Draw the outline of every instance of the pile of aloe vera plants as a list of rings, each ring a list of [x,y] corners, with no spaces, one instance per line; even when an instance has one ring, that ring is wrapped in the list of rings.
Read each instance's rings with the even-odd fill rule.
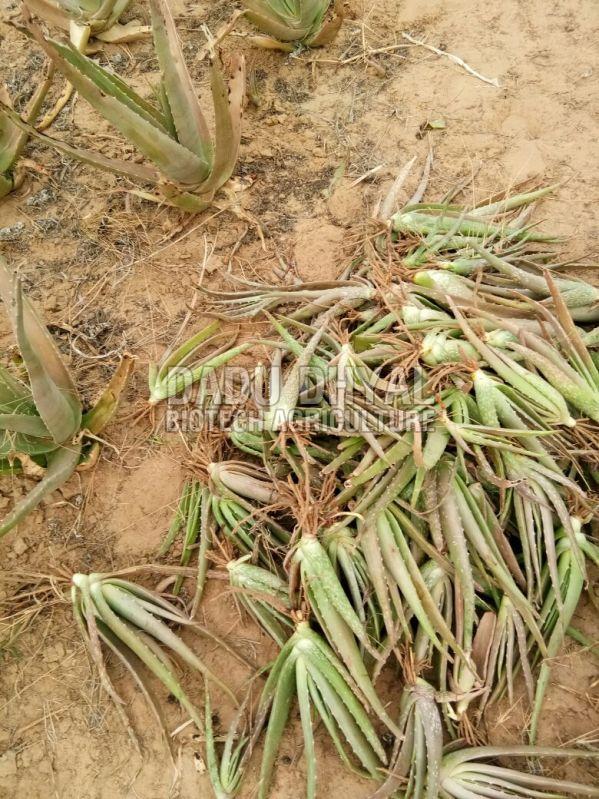
[[[599,790],[493,764],[497,757],[592,757],[592,751],[539,747],[536,739],[553,661],[568,640],[589,644],[572,619],[599,555],[590,527],[596,511],[599,362],[596,349],[597,289],[580,279],[562,277],[549,249],[553,239],[529,223],[532,206],[549,191],[542,189],[492,199],[471,209],[450,202],[402,208],[372,239],[363,260],[336,282],[273,286],[253,283],[231,292],[205,292],[212,314],[229,320],[264,319],[271,328],[261,339],[243,344],[267,352],[242,391],[227,387],[227,365],[241,347],[217,348],[217,320],[167,360],[176,376],[161,381],[163,398],[196,384],[195,400],[206,424],[162,555],[179,546],[182,567],[198,563],[192,605],[197,609],[209,574],[224,573],[235,596],[280,649],[266,676],[250,730],[242,735],[237,717],[219,763],[211,720],[207,737],[211,777],[218,797],[234,795],[263,728],[259,797],[269,796],[280,742],[294,705],[300,712],[308,798],[317,794],[316,724],[329,735],[344,764],[373,780],[373,797],[519,797],[599,796]],[[485,714],[505,695],[512,701],[523,692],[528,709],[526,739],[504,747],[485,746]]]

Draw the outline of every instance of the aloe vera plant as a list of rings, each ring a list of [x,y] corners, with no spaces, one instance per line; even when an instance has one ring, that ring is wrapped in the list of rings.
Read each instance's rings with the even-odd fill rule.
[[[102,574],[75,574],[72,578],[72,600],[74,613],[92,660],[99,672],[104,686],[120,708],[121,702],[107,674],[102,648],[102,643],[115,654],[134,678],[163,727],[159,706],[147,684],[142,666],[150,671],[179,702],[199,728],[203,728],[202,714],[191,700],[182,685],[169,654],[177,656],[194,671],[223,691],[236,703],[235,696],[229,687],[207,667],[204,663],[167,624],[174,623],[204,634],[226,646],[222,641],[201,628],[164,597],[136,583],[114,576]],[[238,657],[230,647],[226,647],[229,654]]]
[[[245,80],[244,60],[240,54],[232,58],[232,78],[228,84],[216,56],[210,69],[212,102],[214,111],[214,134],[211,134],[185,62],[173,18],[166,0],[150,0],[154,45],[162,75],[157,104],[147,101],[124,82],[73,47],[43,36],[34,25],[30,31],[57,69],[62,72],[83,98],[130,141],[153,166],[103,156],[93,151],[79,149],[39,133],[4,105],[4,110],[14,124],[51,146],[69,155],[99,168],[117,173],[138,182],[154,185],[155,193],[136,189],[135,194],[152,201],[169,204],[190,212],[202,211],[211,204],[217,191],[229,180],[236,163],[240,139]]]
[[[301,718],[307,776],[306,796],[311,799],[316,796],[316,767],[312,707],[316,711],[344,762],[350,763],[350,756],[344,747],[341,736],[347,741],[351,751],[367,774],[375,780],[386,761],[386,754],[366,711],[351,688],[351,677],[330,648],[310,627],[307,622],[302,621],[297,626],[294,634],[284,646],[272,667],[261,697],[257,713],[259,718],[269,715],[264,744],[258,797],[266,799],[280,742],[289,714],[293,697],[297,697]]]
[[[532,745],[536,742],[543,701],[551,673],[551,659],[557,657],[560,651],[568,629],[581,596],[584,584],[584,572],[580,565],[571,541],[563,532],[557,535],[558,541],[556,549],[559,588],[557,592],[548,586],[546,598],[541,611],[541,617],[547,640],[547,659],[542,661],[535,691],[534,702],[529,735]],[[581,526],[579,520],[575,520],[575,535],[577,545],[587,558],[599,567],[599,548],[589,540],[580,532]],[[563,600],[558,603],[557,598],[561,594]],[[550,582],[545,574],[545,584]]]
[[[251,555],[246,555],[234,561],[230,561],[227,566],[231,588],[236,589],[236,594],[250,614],[271,637],[282,648],[290,636],[293,628],[293,623],[291,619],[291,606],[287,584],[282,578],[267,569],[252,564],[248,562]]]
[[[443,727],[433,687],[420,678],[413,683],[407,685],[402,693],[399,724],[402,734],[396,741],[389,776],[369,799],[384,799],[397,795],[399,789],[404,799],[437,799],[440,795],[440,771],[443,749]]]
[[[236,346],[234,341],[227,342],[200,358],[200,351],[203,347],[214,343],[220,334],[220,324],[215,320],[179,346],[173,345],[168,348],[158,363],[151,363],[149,369],[149,405],[155,405],[164,400],[183,394],[194,385],[201,384],[216,370],[250,348],[253,342],[246,342]]]
[[[242,0],[246,10],[245,14],[255,26],[262,31],[264,35],[252,36],[250,41],[260,47],[291,52],[299,47],[318,47],[328,44],[337,36],[343,20],[343,0],[334,0],[332,19],[326,19],[332,0]]]
[[[79,466],[91,457],[91,449],[97,449],[96,437],[113,417],[132,366],[132,358],[125,357],[95,405],[89,411],[84,410],[72,377],[63,362],[56,345],[28,299],[24,297],[20,281],[12,275],[4,259],[0,257],[0,292],[25,368],[26,378],[5,367],[0,367],[0,471],[12,473],[23,471],[41,478],[34,488],[18,503],[0,525],[0,536],[4,535],[22,520],[44,497],[67,481]]]
[[[492,760],[503,757],[542,758],[583,758],[594,757],[593,753],[578,749],[529,746],[482,746],[449,751],[444,755],[441,763],[439,796],[445,799],[502,799],[507,796],[527,799],[533,796],[542,799],[564,799],[568,796],[583,797],[599,797],[599,788],[552,778],[539,774],[526,772],[493,764]]]

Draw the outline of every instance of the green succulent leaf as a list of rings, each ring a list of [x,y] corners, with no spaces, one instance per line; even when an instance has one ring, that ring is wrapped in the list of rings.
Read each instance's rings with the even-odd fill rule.
[[[23,297],[22,290],[18,281],[14,281],[5,261],[0,256],[0,295],[7,308],[11,322],[29,377],[32,394],[38,411],[53,439],[58,444],[70,441],[79,429],[81,421],[81,406],[76,389],[57,349],[45,326],[40,320],[27,299]]]

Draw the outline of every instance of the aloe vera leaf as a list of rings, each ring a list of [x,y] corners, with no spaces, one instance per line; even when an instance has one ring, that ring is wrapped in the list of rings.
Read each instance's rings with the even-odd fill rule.
[[[319,589],[312,585],[311,593],[314,597],[319,613],[322,617],[323,627],[331,644],[339,654],[353,680],[369,706],[394,734],[399,734],[397,726],[390,717],[376,692],[366,668],[360,651],[349,628],[335,608],[323,602]],[[326,647],[322,646],[321,642],[315,643],[334,667],[334,661]]]
[[[547,282],[542,275],[537,275],[515,266],[506,260],[497,256],[480,246],[474,244],[473,248],[488,264],[501,274],[510,277],[517,283],[519,287],[526,288],[543,297],[547,296],[549,293]],[[557,284],[561,291],[566,290],[576,283],[576,281],[559,279]]]
[[[4,367],[0,365],[0,408],[3,413],[20,412],[35,413],[35,408],[32,398],[31,392],[27,385],[12,375],[10,371]]]
[[[246,16],[254,25],[280,42],[286,42],[299,41],[306,37],[310,31],[310,26],[306,25],[300,26],[299,20],[296,20],[294,25],[286,24],[275,16],[272,12],[272,8],[265,8],[259,0],[243,0],[243,4],[246,9]]]
[[[438,495],[440,499],[440,510],[443,533],[459,583],[462,597],[464,618],[464,633],[463,644],[466,651],[470,649],[472,642],[472,634],[475,618],[475,595],[474,582],[465,535],[452,487],[452,479],[451,468],[448,463],[441,462],[438,474]]]
[[[380,775],[380,766],[377,759],[354,719],[341,702],[337,703],[335,716],[332,712],[328,703],[331,699],[331,694],[322,694],[309,674],[309,686],[312,700],[332,740],[341,760],[348,769],[360,777],[369,776],[374,779],[378,779]],[[367,774],[357,769],[346,752],[339,733],[342,732],[351,749],[367,770]],[[339,722],[339,719],[343,719],[343,728]]]
[[[71,588],[71,598],[74,616],[92,665],[96,668],[103,688],[113,701],[118,715],[132,742],[136,749],[140,751],[139,743],[123,708],[124,702],[116,691],[108,674],[101,647],[101,641],[107,639],[99,633],[103,622],[96,617],[96,613],[89,589],[89,579],[87,575],[78,574],[73,576],[73,580]]]
[[[528,696],[532,705],[534,700],[535,684],[528,657],[528,646],[525,629],[521,618],[518,612],[514,610],[512,613],[512,617],[519,649],[519,661],[522,671]]]
[[[99,434],[113,418],[118,406],[121,394],[125,388],[134,366],[135,358],[125,355],[119,364],[109,383],[102,392],[100,397],[94,404],[92,408],[83,415],[81,424],[84,429],[95,435]]]
[[[177,509],[169,526],[169,529],[165,538],[158,551],[159,556],[165,555],[171,548],[181,528],[186,517],[188,503],[191,490],[191,484],[187,481],[184,485],[181,497],[178,504]]]
[[[10,173],[27,142],[28,138],[27,132],[15,123],[15,118],[22,119],[10,106],[0,102],[0,197],[6,195],[16,187],[15,180]],[[25,124],[34,123],[38,116],[53,81],[53,68],[49,68],[47,72],[45,79],[38,85],[27,105],[24,115]]]
[[[66,45],[51,39],[44,39],[38,28],[32,27],[31,32],[37,43],[41,46],[57,68],[64,72],[69,81],[80,91],[79,86],[91,86],[96,90],[92,96],[106,96],[117,102],[123,110],[133,113],[137,119],[142,119],[151,125],[152,129],[165,135],[166,131],[162,114],[133,90],[115,74],[104,69],[71,45]],[[74,75],[77,81],[71,80]],[[80,92],[85,97],[85,91]]]
[[[421,626],[426,632],[433,644],[440,652],[444,652],[444,645],[439,639],[432,624],[425,611],[395,542],[392,528],[386,513],[381,513],[377,519],[377,532],[383,558],[385,565],[396,582],[402,594]]]
[[[485,535],[484,529],[480,529],[484,522],[481,518],[477,518],[473,508],[467,502],[462,491],[458,490],[453,494],[462,527],[468,539],[483,561],[485,566],[495,578],[502,591],[507,595],[526,621],[528,627],[535,638],[542,652],[545,652],[545,643],[537,623],[533,609],[528,601],[518,588],[509,570],[505,565],[496,547],[490,546],[489,541],[493,539],[489,534]]]
[[[254,342],[249,341],[234,347],[208,360],[201,365],[190,369],[184,369],[180,372],[170,376],[165,380],[155,386],[148,400],[151,405],[156,404],[165,399],[176,396],[192,385],[208,375],[237,356],[243,353],[253,346]]]
[[[156,371],[156,379],[161,383],[168,375],[169,369],[182,365],[197,352],[201,345],[214,336],[220,330],[220,321],[216,320],[203,328],[196,334],[190,338],[174,350],[169,349],[163,356]]]
[[[559,282],[554,280],[547,271],[544,276],[554,303],[556,315],[570,345],[590,375],[595,386],[599,386],[599,372],[588,350],[583,337],[574,323],[567,304],[560,290]],[[593,299],[597,300],[597,288],[584,283],[595,295]]]
[[[304,756],[307,774],[306,799],[315,799],[316,793],[316,757],[311,712],[310,694],[308,684],[308,673],[301,654],[297,659],[295,667],[296,689],[302,729],[304,746]]]
[[[193,550],[200,532],[200,520],[203,507],[203,499],[204,493],[202,488],[199,483],[192,484],[189,506],[188,506],[185,522],[185,532],[183,540],[183,546],[180,561],[180,566],[187,566],[191,558]],[[184,579],[183,575],[179,575],[177,578],[173,587],[173,593],[175,596],[179,595]],[[200,565],[198,562],[198,577],[199,575]]]
[[[468,340],[475,347],[497,374],[511,386],[549,413],[555,416],[555,421],[572,426],[573,422],[562,394],[546,381],[530,372],[515,361],[500,351],[488,347],[475,333],[455,305],[451,303],[454,314]]]
[[[183,613],[174,605],[155,592],[149,590],[137,584],[122,580],[117,577],[104,577],[105,584],[115,586],[122,589],[128,595],[132,595],[141,609],[160,619],[164,619],[189,628],[192,633],[209,639],[223,649],[232,657],[239,661],[243,666],[247,667],[252,665],[222,638],[208,628],[201,626],[191,618]]]
[[[177,140],[187,149],[198,156],[207,166],[209,172],[213,161],[212,142],[206,121],[202,113],[196,92],[184,58],[174,21],[169,7],[165,0],[150,0],[150,6],[154,44],[171,113],[177,132]]]
[[[445,643],[464,655],[450,628],[449,628],[432,597],[406,540],[398,520],[391,512],[387,512],[387,518],[397,546],[400,558],[404,564],[410,580],[426,616],[432,623],[442,637]]]
[[[41,133],[33,126],[25,122],[13,111],[0,101],[0,112],[6,114],[16,126],[34,138],[74,159],[106,171],[125,176],[125,177],[150,183],[157,183],[160,179],[160,173],[155,169],[129,161],[107,157],[95,152],[72,146],[60,140]]]
[[[208,689],[206,686],[205,696],[204,727],[206,759],[206,764],[210,780],[216,799],[229,799],[228,795],[221,784],[219,761],[217,756],[212,719],[212,712]]]
[[[236,165],[241,137],[241,126],[245,93],[245,61],[242,55],[236,54],[233,58],[231,66],[232,75],[227,84],[222,73],[222,67],[215,62],[211,69],[211,87],[215,116],[215,147],[211,174],[202,188],[202,192],[213,193],[230,179]]]
[[[377,459],[374,464],[354,478],[350,478],[351,486],[357,486],[362,485],[390,467],[402,462],[407,457],[411,454],[413,445],[412,434],[408,433],[405,437],[397,441],[385,451],[385,460]]]
[[[191,613],[192,618],[195,616],[202,599],[205,587],[209,566],[208,551],[212,544],[213,534],[213,521],[210,511],[210,495],[208,487],[202,487],[201,498],[201,503],[200,526],[199,532],[200,542],[198,552],[198,562],[196,582],[196,586]]]
[[[542,373],[549,384],[562,395],[565,400],[595,421],[599,421],[599,392],[586,384],[582,378],[564,362],[564,368],[560,368],[549,358],[537,351],[533,353],[528,348],[513,342],[509,348],[524,355],[531,353],[531,359],[538,370]]]
[[[332,562],[339,567],[348,587],[348,592],[355,610],[362,623],[366,623],[365,603],[361,586],[357,571],[358,566],[357,561],[359,554],[354,551],[346,549],[345,543],[343,541],[340,546],[336,547],[335,553],[335,557],[331,557]],[[354,544],[353,540],[349,546]]]
[[[307,670],[322,696],[325,703],[355,753],[371,774],[386,762],[386,755],[371,723],[363,708],[336,668],[329,663],[317,649],[311,647],[304,654]],[[378,763],[376,757],[380,758]]]
[[[376,524],[372,523],[361,527],[359,535],[360,544],[366,563],[372,585],[382,613],[387,635],[392,638],[396,637],[395,627],[385,568],[376,530]]]
[[[437,799],[440,781],[440,771],[442,758],[443,740],[443,731],[439,713],[433,701],[418,705],[418,712],[422,719],[422,727],[426,742],[426,799]]]
[[[503,238],[520,238],[524,237],[529,241],[537,242],[554,241],[555,237],[545,234],[532,232],[524,228],[511,227],[507,225],[494,224],[463,214],[459,218],[448,213],[430,214],[414,211],[400,211],[391,218],[392,230],[397,233],[408,232],[416,232],[420,234],[449,234],[467,238],[473,237],[481,241],[491,236],[497,236]]]
[[[176,764],[176,757],[165,717],[162,712],[161,705],[150,684],[139,667],[144,663],[130,650],[123,644],[107,625],[103,625],[100,621],[98,630],[100,637],[119,659],[133,678],[141,692],[157,722],[162,737],[168,749],[172,763]]]
[[[538,509],[545,546],[545,552],[547,567],[554,592],[557,606],[560,613],[563,612],[563,600],[561,592],[561,586],[558,571],[555,531],[553,521],[553,516],[548,504],[548,500],[540,486],[532,482],[531,488],[537,500],[538,505]]]
[[[422,464],[425,470],[429,471],[433,468],[442,456],[450,439],[450,435],[445,426],[441,423],[436,423],[433,429],[427,434],[425,443],[422,454],[423,463]]]
[[[596,757],[596,753],[585,749],[565,748],[531,745],[508,745],[504,746],[483,746],[469,747],[445,754],[443,758],[442,771],[443,775],[451,774],[464,768],[470,768],[472,761],[505,757],[524,757],[528,759],[537,757],[560,758],[581,758]],[[506,769],[516,784],[526,785],[530,777],[534,785],[537,780],[545,782],[545,777],[532,775],[510,769]],[[571,784],[576,790],[580,790],[579,796],[599,797],[599,789],[593,787],[575,784]],[[486,770],[487,764],[475,764],[473,766],[479,765]],[[559,781],[560,786],[570,784]]]
[[[325,315],[318,328],[305,346],[301,355],[296,358],[275,401],[264,415],[264,423],[265,429],[272,432],[277,430],[289,421],[289,415],[295,411],[300,389],[300,382],[303,377],[303,372],[309,364],[323,335],[331,313],[332,308]]]
[[[7,414],[0,414],[0,431],[6,431],[39,438],[51,438],[50,434],[42,419],[38,416],[17,413]]]
[[[0,525],[0,538],[8,532],[39,504],[42,499],[61,485],[72,475],[79,462],[81,454],[81,443],[61,447],[48,456],[46,472],[43,478],[13,509]]]
[[[356,770],[345,749],[339,734],[339,729],[334,719],[309,673],[308,674],[308,685],[311,698],[315,708],[332,740],[342,762],[351,772]]]
[[[315,537],[305,535],[297,546],[296,555],[301,565],[302,576],[310,586],[317,584],[326,595],[328,599],[363,645],[376,657],[363,625],[347,597],[332,566],[326,551]]]
[[[509,196],[499,200],[477,205],[468,213],[473,216],[488,216],[502,214],[533,203],[553,192],[558,188],[559,184],[552,184],[552,185],[539,188],[528,192],[524,192]]]
[[[131,595],[141,608],[158,617],[183,625],[188,624],[189,620],[179,609],[163,598],[154,592],[147,589],[142,586],[117,577],[98,574],[94,574],[90,577],[97,580],[101,579],[104,585],[109,585],[118,589],[122,589],[127,595]]]
[[[388,483],[385,479],[387,475],[378,481],[375,490],[376,498],[369,497],[370,491],[363,495],[357,503],[354,509],[356,513],[365,513],[365,522],[369,523],[391,504],[411,482],[417,471],[413,457],[408,457],[395,473],[390,472]],[[382,484],[383,490],[379,491]]]
[[[29,375],[30,385],[36,407],[51,435],[57,444],[61,444],[71,439],[79,429],[81,418],[81,407],[75,386],[62,360],[54,341],[30,304],[24,296],[19,282],[13,283],[6,262],[0,256],[0,294],[9,312],[10,321]]]
[[[586,578],[586,569],[585,560],[579,546],[578,539],[576,534],[574,517],[571,516],[564,500],[552,481],[544,476],[538,469],[534,474],[534,479],[539,484],[550,501],[557,515],[570,542],[573,554],[577,561],[580,568]]]
[[[579,784],[528,773],[486,764],[476,764],[460,774],[461,784],[467,783],[486,796],[491,792],[500,799],[507,797],[522,797],[522,799],[565,799],[564,790],[569,793],[576,792],[576,796],[581,798],[587,794],[578,793],[581,786]],[[561,793],[546,793],[553,789],[561,791]],[[536,790],[532,787],[536,785],[542,790]],[[506,788],[506,793],[501,789]]]
[[[267,602],[255,601],[250,597],[242,595],[241,600],[248,611],[265,631],[275,642],[281,649],[289,639],[289,628],[292,624],[287,620],[282,624],[284,617],[272,608]]]
[[[0,458],[7,459],[14,459],[19,460],[21,455],[26,455],[34,459],[43,456],[47,456],[51,453],[56,451],[59,447],[51,437],[43,438],[34,437],[6,430],[0,429]]]
[[[272,706],[265,737],[258,789],[258,799],[267,799],[278,750],[283,733],[286,726],[296,689],[295,670],[298,654],[290,647],[287,655],[279,668],[273,688]]]
[[[542,706],[551,671],[550,661],[557,656],[565,638],[565,632],[571,621],[581,596],[585,579],[584,573],[578,565],[576,558],[572,554],[570,562],[570,567],[566,592],[563,598],[563,611],[560,615],[559,621],[552,633],[547,644],[547,657],[542,663],[536,686],[535,698],[529,732],[529,739],[531,744],[535,744]]]

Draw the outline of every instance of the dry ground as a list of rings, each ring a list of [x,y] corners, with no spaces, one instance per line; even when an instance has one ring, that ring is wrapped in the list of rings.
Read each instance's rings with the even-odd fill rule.
[[[251,88],[238,171],[238,215],[225,211],[193,218],[140,203],[126,194],[124,183],[73,163],[38,145],[28,146],[24,187],[0,205],[0,249],[24,275],[33,298],[40,304],[76,373],[86,399],[93,396],[122,351],[137,355],[137,369],[96,471],[78,476],[0,543],[0,560],[7,570],[101,570],[153,560],[180,489],[185,441],[130,421],[145,399],[147,364],[170,342],[192,297],[207,252],[204,280],[211,286],[224,285],[226,271],[269,279],[282,261],[302,278],[333,277],[353,258],[360,226],[401,165],[416,154],[422,166],[430,143],[436,156],[427,197],[433,200],[464,175],[476,174],[471,191],[479,197],[532,175],[563,183],[556,198],[541,207],[546,227],[565,235],[564,256],[590,261],[597,248],[597,138],[599,8],[594,0],[507,0],[492,4],[463,0],[349,0],[347,23],[331,48],[296,58],[250,50],[242,38],[228,38],[224,50],[242,48],[247,54]],[[41,613],[0,660],[0,796],[21,799],[161,799],[169,795],[173,772],[141,700],[124,675],[116,676],[146,750],[141,762],[90,670],[67,608],[57,604]],[[599,738],[599,671],[592,655],[572,646],[556,667],[543,718],[542,741],[561,743],[582,737]],[[264,637],[239,614],[231,598],[211,587],[204,605],[205,620],[263,664],[273,654]],[[197,55],[204,42],[203,21],[215,32],[235,9],[235,2],[173,2],[193,74],[203,83],[205,68]],[[42,64],[41,55],[9,26],[0,25],[0,74],[14,97],[31,92]],[[126,149],[118,136],[78,99],[50,132],[116,155]],[[99,58],[148,93],[157,73],[149,42],[106,49]],[[183,799],[210,795],[207,780],[202,775],[201,746],[189,727],[178,736],[182,776],[178,788]],[[301,796],[303,775],[299,735],[289,734],[282,749],[273,795],[281,799]],[[368,796],[369,788],[340,768],[324,741],[320,783],[348,799]],[[402,29],[457,54],[483,74],[500,79],[501,89],[488,85],[420,47],[403,47]],[[513,708],[502,707],[487,724],[491,741],[517,740],[524,725],[521,702]],[[244,672],[218,661],[218,653],[200,643],[203,655],[238,688]],[[597,641],[599,626],[590,608],[582,607],[577,624]],[[0,491],[2,513],[23,488],[3,482]],[[593,781],[591,766],[567,766],[569,775]],[[171,704],[168,718],[174,729],[184,718],[178,707]],[[446,128],[421,135],[427,121],[441,119]],[[17,12],[16,4],[1,0],[5,18]],[[140,2],[132,10],[142,18],[148,13]],[[244,796],[250,796],[255,774],[250,774]],[[357,179],[376,167],[374,175],[358,183]],[[261,222],[264,244],[252,219]],[[416,187],[416,170],[405,195]]]

